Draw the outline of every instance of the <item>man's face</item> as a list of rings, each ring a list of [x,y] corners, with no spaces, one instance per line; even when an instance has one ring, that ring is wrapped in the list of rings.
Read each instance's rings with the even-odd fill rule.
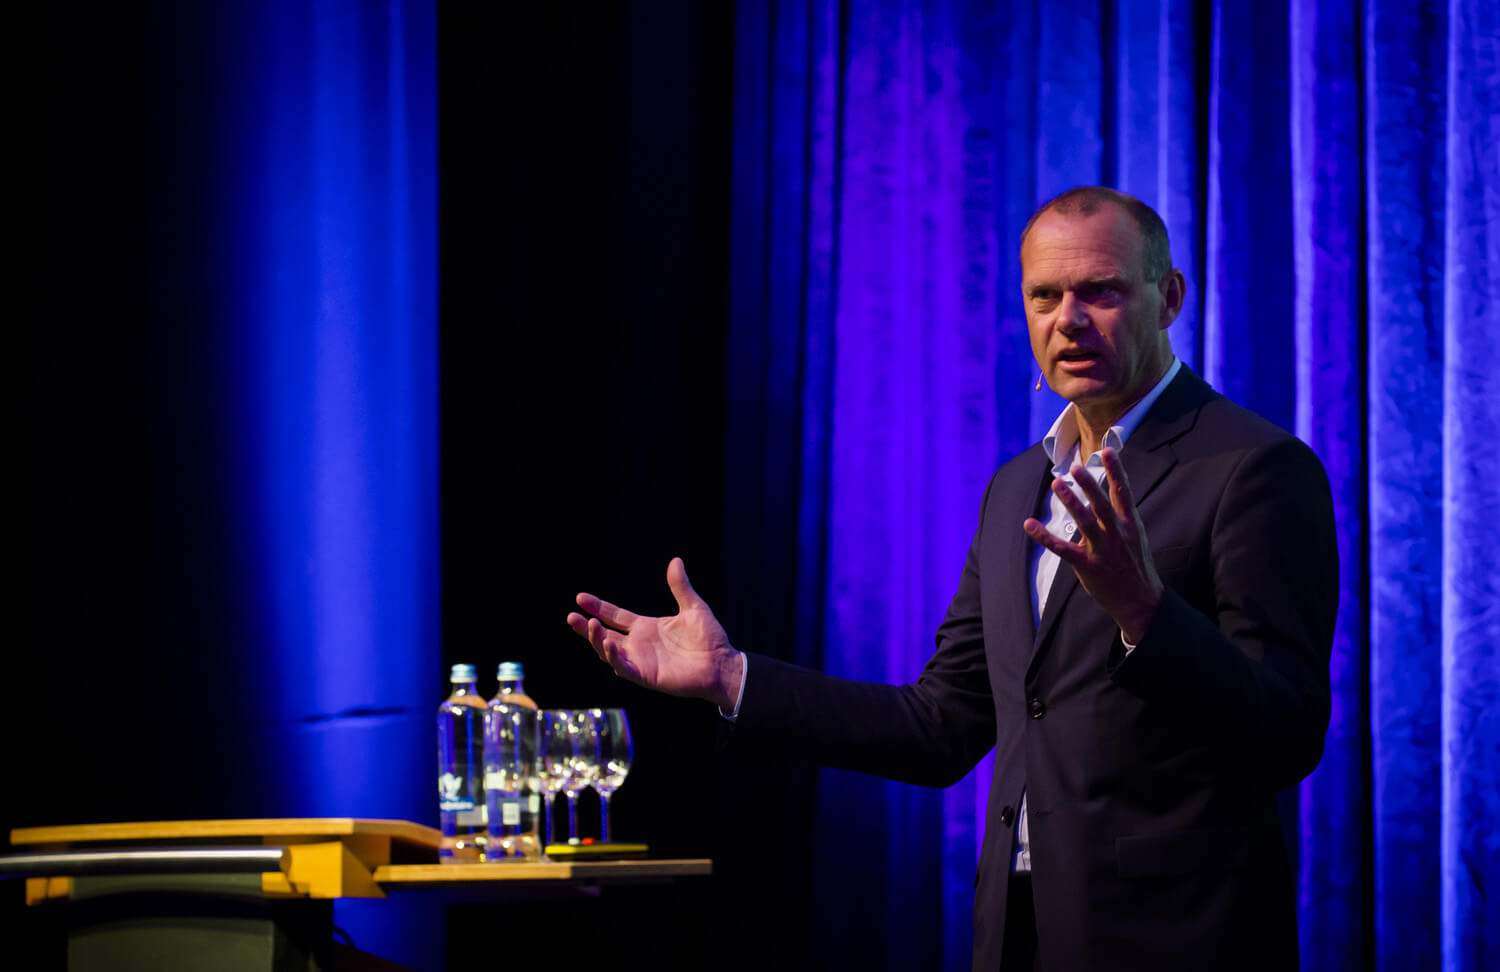
[[[1169,292],[1181,278],[1175,271],[1159,282],[1145,280],[1144,240],[1129,213],[1108,203],[1091,215],[1065,216],[1049,210],[1036,219],[1021,248],[1023,297],[1033,353],[1050,388],[1079,407],[1092,422],[1113,422],[1160,377],[1171,357],[1161,332],[1180,309],[1181,291]]]

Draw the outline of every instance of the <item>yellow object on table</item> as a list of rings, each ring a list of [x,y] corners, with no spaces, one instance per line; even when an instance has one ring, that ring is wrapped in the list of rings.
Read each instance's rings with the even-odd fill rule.
[[[639,843],[581,843],[577,844],[561,843],[548,845],[545,849],[546,855],[554,860],[621,860],[646,858],[648,851],[648,845]]]

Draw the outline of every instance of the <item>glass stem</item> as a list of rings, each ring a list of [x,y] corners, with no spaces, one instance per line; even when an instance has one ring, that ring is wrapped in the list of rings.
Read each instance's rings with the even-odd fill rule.
[[[601,842],[606,844],[611,842],[610,810],[610,795],[608,792],[600,791],[601,807]]]
[[[577,807],[577,795],[574,791],[567,794],[569,817],[569,843],[574,844],[578,843]]]
[[[553,835],[554,825],[553,820],[555,795],[547,792],[544,796],[545,807],[544,822],[544,841],[543,848],[553,843]]]

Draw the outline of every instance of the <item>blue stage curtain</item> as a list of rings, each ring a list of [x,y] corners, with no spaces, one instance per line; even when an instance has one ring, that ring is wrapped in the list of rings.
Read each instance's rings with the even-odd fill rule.
[[[431,774],[432,713],[440,696],[437,577],[436,25],[432,4],[397,0],[381,5],[331,1],[313,4],[224,4],[197,43],[216,44],[210,97],[213,119],[184,121],[219,126],[216,195],[207,205],[205,230],[220,239],[222,281],[215,313],[239,406],[232,429],[245,465],[235,513],[242,527],[246,589],[265,663],[257,678],[279,746],[270,757],[279,786],[279,814],[432,817],[425,788],[390,785],[392,773],[414,782]]]
[[[1492,341],[1500,329],[1500,6],[1489,0],[1449,0],[1447,30],[1447,109],[1442,141],[1447,151],[1443,261],[1443,450],[1441,662],[1441,844],[1440,861],[1442,952],[1445,970],[1500,968],[1500,718],[1500,574],[1491,551],[1498,532],[1492,511],[1500,507],[1500,461],[1496,460],[1494,434],[1500,427],[1500,362]]]
[[[995,5],[957,0],[801,0],[741,6],[737,28],[729,451],[750,445],[765,459],[761,516],[796,536],[776,642],[762,647],[847,678],[914,680],[957,578],[985,479],[997,464],[1036,440],[1064,403],[1035,383],[1020,303],[1016,245],[1025,217],[1040,200],[1078,183],[1106,183],[1141,197],[1162,213],[1189,284],[1189,302],[1171,337],[1179,355],[1224,393],[1301,436],[1322,456],[1334,491],[1342,571],[1340,611],[1332,658],[1333,718],[1321,767],[1282,801],[1297,882],[1304,967],[1489,969],[1499,964],[1500,596],[1491,553],[1500,469],[1493,442],[1500,420],[1500,244],[1500,14],[1491,2],[1083,0]],[[972,883],[989,771],[985,764],[960,785],[940,794],[824,771],[815,814],[816,882],[839,901],[816,916],[814,951],[842,967],[968,967]]]
[[[1293,398],[1295,430],[1322,457],[1334,498],[1340,566],[1339,611],[1331,659],[1332,712],[1322,763],[1296,794],[1299,809],[1295,838],[1299,868],[1299,927],[1303,963],[1314,970],[1365,966],[1368,962],[1363,912],[1371,873],[1365,849],[1369,842],[1367,756],[1368,721],[1364,533],[1357,525],[1367,522],[1364,483],[1362,285],[1360,242],[1362,223],[1358,29],[1353,6],[1293,0],[1290,12],[1290,200],[1277,194],[1271,206],[1256,191],[1265,184],[1245,172],[1235,188],[1263,209],[1262,224],[1274,221],[1291,236],[1293,323],[1272,346],[1257,336],[1257,273],[1245,273],[1248,262],[1224,269],[1249,287],[1237,299],[1244,316],[1230,329],[1246,340],[1240,349],[1264,364],[1242,380],[1243,402],[1266,384]],[[1229,356],[1223,366],[1223,375],[1240,372],[1239,356]],[[1283,168],[1273,153],[1256,159],[1260,166]],[[1264,395],[1257,406],[1286,425]],[[1256,96],[1248,89],[1236,93],[1236,99]]]
[[[178,64],[172,114],[152,119],[161,134],[195,159],[196,193],[181,195],[163,187],[202,248],[176,271],[206,294],[200,325],[215,335],[229,413],[211,417],[233,460],[236,489],[222,504],[233,542],[216,569],[236,578],[256,662],[230,690],[258,699],[261,765],[242,770],[255,779],[256,815],[398,818],[434,823],[435,708],[444,688],[440,672],[437,453],[437,171],[436,10],[431,0],[322,0],[314,2],[157,3],[150,34],[155,62]],[[412,964],[442,959],[400,914],[340,901],[337,920],[361,947]]]
[[[1364,115],[1368,369],[1369,596],[1370,744],[1373,856],[1373,930],[1382,969],[1417,968],[1441,950],[1440,854],[1441,800],[1440,720],[1445,680],[1440,650],[1443,501],[1443,364],[1445,140],[1447,76],[1446,11],[1436,5],[1409,3],[1376,4],[1366,12],[1360,38],[1366,78],[1362,97]]]

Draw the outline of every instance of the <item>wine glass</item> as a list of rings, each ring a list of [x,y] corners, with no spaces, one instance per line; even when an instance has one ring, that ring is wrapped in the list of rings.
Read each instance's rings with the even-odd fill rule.
[[[593,713],[599,710],[572,710],[569,726],[572,743],[571,773],[563,783],[563,791],[568,800],[569,822],[569,844],[580,844],[577,821],[577,800],[580,793],[591,785],[598,775],[599,771]]]
[[[541,714],[541,736],[539,758],[539,785],[545,799],[545,815],[544,848],[553,843],[553,811],[555,797],[567,784],[573,774],[575,745],[574,714],[571,710],[544,710]]]
[[[624,709],[612,708],[603,710],[596,709],[590,710],[597,750],[599,771],[592,784],[601,799],[601,843],[611,842],[610,797],[623,783],[630,769],[633,755],[633,745],[628,721]]]

